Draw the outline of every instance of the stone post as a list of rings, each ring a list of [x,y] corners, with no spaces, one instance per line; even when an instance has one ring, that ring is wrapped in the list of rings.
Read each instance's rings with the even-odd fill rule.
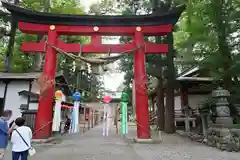
[[[183,109],[183,111],[185,118],[189,118],[190,116],[190,107],[188,106],[184,106]],[[186,132],[190,132],[190,123],[189,119],[185,119],[184,121],[185,125],[185,128]]]
[[[209,129],[208,123],[208,119],[209,115],[208,117],[209,112],[209,108],[200,108],[199,110],[202,122],[203,132],[204,137],[206,138],[208,135],[208,127]]]
[[[230,95],[230,93],[226,90],[220,87],[218,89],[212,92],[212,97],[215,98],[216,110],[217,117],[216,120],[216,124],[219,125],[226,125],[228,126],[233,124],[233,119],[230,114],[230,110],[229,105],[228,98]]]

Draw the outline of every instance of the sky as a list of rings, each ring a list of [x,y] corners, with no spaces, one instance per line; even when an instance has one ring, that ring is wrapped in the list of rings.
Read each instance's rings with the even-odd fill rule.
[[[104,87],[109,90],[116,91],[119,86],[123,83],[124,77],[124,73],[111,73],[109,74],[105,74],[103,77],[104,83]],[[85,9],[85,11],[89,11],[88,10],[91,4],[98,2],[98,0],[81,0],[81,3]],[[117,40],[110,40],[104,41],[103,39],[103,43],[114,44],[116,44],[120,42]],[[115,68],[113,70],[117,68],[118,66],[116,61],[115,63],[111,64],[111,68]]]
[[[117,61],[111,64],[109,64],[109,69],[110,67],[113,71],[113,73],[107,74],[105,74],[103,78],[104,80],[104,87],[109,90],[114,91],[116,91],[119,86],[123,83],[124,77],[124,73],[119,73],[115,72],[114,74],[114,70],[116,70],[117,72],[118,63]],[[117,40],[103,40],[103,43],[114,44],[118,44],[119,42],[118,38]]]
[[[84,7],[87,12],[91,4],[98,2],[100,0],[80,0],[81,3]]]

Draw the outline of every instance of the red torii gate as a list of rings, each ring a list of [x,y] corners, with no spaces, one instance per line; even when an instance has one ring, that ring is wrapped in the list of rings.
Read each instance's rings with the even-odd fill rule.
[[[136,48],[134,52],[134,76],[136,92],[136,105],[137,127],[137,138],[142,139],[150,139],[149,113],[148,108],[148,100],[146,84],[147,78],[145,68],[145,54],[166,53],[168,52],[168,44],[152,44],[148,42],[144,42],[144,36],[158,36],[165,35],[172,32],[172,27],[177,21],[184,8],[184,5],[163,15],[153,16],[155,15],[126,17],[120,16],[84,16],[56,15],[31,11],[3,2],[2,1],[4,7],[6,8],[19,20],[18,27],[23,33],[43,35],[48,35],[47,43],[61,49],[66,52],[77,53],[81,52],[86,53],[108,53],[110,49],[112,53],[118,53],[127,51]],[[52,120],[52,104],[54,93],[54,84],[52,84],[48,91],[48,96],[40,99],[38,109],[36,124],[36,130],[42,129],[36,133],[35,138],[40,138],[49,137],[51,134],[51,125],[44,128],[41,127],[43,126]],[[43,41],[37,42],[26,42],[22,44],[21,49],[24,52],[46,52],[43,77],[48,76],[50,80],[54,80],[56,69],[57,51]],[[91,35],[91,43],[82,46],[79,44],[68,44],[58,39],[60,35]],[[101,44],[101,36],[114,36],[133,36],[133,42],[126,44]],[[86,22],[83,20],[89,20]]]

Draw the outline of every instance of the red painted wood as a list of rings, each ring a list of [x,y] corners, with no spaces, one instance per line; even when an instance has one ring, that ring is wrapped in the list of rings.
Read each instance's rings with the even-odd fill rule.
[[[91,38],[91,43],[97,45],[103,44],[102,43],[102,37],[100,36],[92,35]]]
[[[39,53],[44,52],[45,54],[45,48],[44,50],[45,46],[45,41],[40,41],[39,43],[33,42],[23,42],[20,48],[21,51],[26,52],[34,52]]]
[[[19,22],[18,25],[18,29],[24,33],[34,34],[38,34],[40,35],[42,34],[47,35],[49,30],[50,25],[46,25],[36,24],[24,22]]]
[[[144,49],[140,49],[134,52],[134,79],[136,91],[136,109],[137,129],[137,138],[142,139],[150,139],[150,129],[149,118],[148,101],[147,90],[146,86],[147,78],[145,66],[145,51]],[[144,37],[142,33],[140,32],[136,32],[134,38],[134,42],[138,45],[143,45],[144,43]]]
[[[147,80],[145,68],[145,53],[164,53],[168,52],[168,44],[153,44],[144,42],[144,36],[154,36],[165,35],[170,32],[172,32],[172,25],[146,26],[141,26],[141,31],[137,32],[135,27],[99,27],[98,30],[94,30],[92,26],[69,26],[55,25],[55,30],[50,32],[50,25],[36,24],[23,22],[19,22],[18,28],[24,33],[33,34],[48,34],[48,42],[66,52],[74,53],[78,53],[81,51],[84,53],[119,53],[133,50],[140,46],[142,47],[134,51],[134,74],[136,93],[136,103],[137,125],[137,135],[139,139],[149,139],[150,137],[149,110],[148,112],[148,100],[146,84]],[[36,130],[38,130],[52,120],[52,98],[54,95],[54,86],[51,86],[48,97],[42,98],[40,99],[36,123]],[[47,46],[43,76],[49,76],[52,80],[55,76],[57,52],[52,48]],[[87,44],[82,47],[78,44],[66,44],[65,42],[58,40],[58,35],[85,35],[92,36],[91,44]],[[134,36],[133,43],[125,44],[101,44],[101,36],[123,36],[121,35]],[[45,52],[46,46],[44,40],[39,43],[33,43],[27,42],[22,44],[21,50],[25,52]],[[40,138],[49,137],[51,133],[51,126],[47,126],[36,133],[35,138]],[[88,111],[86,111],[85,116],[89,116]]]
[[[55,25],[56,29],[56,33],[57,31],[59,35],[89,35],[87,36],[95,35],[99,35],[104,36],[108,35],[115,36],[119,36],[124,35],[133,36],[136,30],[136,27],[99,27],[99,31],[94,31],[92,26],[71,26]],[[47,34],[49,30],[50,25],[38,24],[29,23],[25,22],[19,22],[18,27],[22,32],[30,34]],[[169,25],[149,26],[140,26],[142,30],[141,32],[146,36],[152,36],[165,35],[170,32],[172,32],[172,26],[170,23]]]
[[[48,95],[44,97],[40,97],[38,108],[38,110],[36,120],[36,125],[35,129],[36,133],[34,137],[34,138],[39,139],[49,137],[51,136],[51,130],[52,126],[50,125],[52,120],[52,105],[54,94],[54,84],[52,84],[48,90]],[[54,80],[55,78],[56,66],[57,58],[57,54],[56,50],[50,47],[47,47],[45,61],[44,66],[43,77],[48,76],[50,80]],[[58,36],[57,32],[53,31],[49,31],[48,36],[48,43],[55,45],[57,42]],[[49,122],[49,125],[46,124],[48,124]]]
[[[107,52],[111,51],[111,53],[119,53],[132,50],[132,49],[136,48],[136,44],[135,43],[123,44],[97,44],[96,42],[93,44],[89,44],[83,45],[82,51],[85,53],[109,53]],[[42,41],[38,43],[32,42],[27,42],[23,43],[21,47],[21,51],[26,52],[31,52],[44,53],[45,43],[46,42]],[[156,44],[146,43],[145,46],[146,50],[145,48],[147,54],[160,53],[167,53],[168,51],[168,45],[166,44]],[[57,47],[65,51],[65,52],[74,53],[79,53],[81,49],[80,44],[69,44],[65,43],[62,41],[58,41],[58,44],[55,46]],[[130,53],[132,52],[127,52]]]

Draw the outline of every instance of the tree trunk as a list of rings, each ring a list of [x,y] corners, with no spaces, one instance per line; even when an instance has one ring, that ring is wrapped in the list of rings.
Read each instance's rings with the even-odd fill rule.
[[[215,16],[217,16],[213,19],[213,23],[215,23],[217,30],[218,41],[219,51],[223,58],[223,68],[225,73],[227,73],[229,69],[231,66],[232,61],[231,57],[231,53],[228,45],[227,38],[227,29],[228,21],[226,15],[225,17],[224,5],[224,1],[220,0],[221,1],[213,0],[215,7],[216,5],[215,12],[216,12]],[[224,82],[224,86],[227,90],[231,91],[232,85],[232,78],[230,74],[226,74],[223,78]]]
[[[157,121],[159,130],[164,131],[165,127],[165,115],[164,98],[163,81],[163,71],[162,69],[163,65],[162,63],[159,67],[159,71],[161,71],[157,74],[159,74],[157,90]],[[157,0],[152,0],[153,15],[154,14],[164,13],[164,11],[168,11],[171,5],[172,1],[170,0],[165,3],[161,1]],[[162,41],[162,39],[161,38],[156,36],[156,43],[161,43]],[[160,54],[159,56],[161,56],[160,58],[162,61],[162,57]]]
[[[154,103],[155,103],[154,97],[155,96],[151,97],[152,105],[152,111],[153,115],[157,115],[155,113],[155,107]]]
[[[11,24],[10,38],[9,40],[8,47],[6,55],[6,62],[7,60],[6,67],[6,72],[11,72],[12,61],[14,48],[15,39],[17,27],[18,23],[16,19],[13,17]]]
[[[229,11],[226,11],[229,6],[227,5],[228,1],[220,0],[212,0],[210,6],[211,4],[212,12],[213,12],[212,16],[210,16],[212,22],[216,31],[217,37],[217,43],[219,48],[218,50],[222,57],[222,61],[220,66],[218,66],[218,69],[225,73],[224,77],[223,78],[224,84],[224,88],[230,91],[232,86],[232,80],[231,75],[227,73],[229,69],[231,66],[232,61],[231,56],[231,52],[229,47],[227,38],[229,33],[229,14],[228,16]]]
[[[167,72],[166,78],[167,76],[166,94],[166,101],[165,116],[165,120],[164,131],[167,133],[172,134],[170,133],[175,133],[175,126],[174,121],[175,123],[174,108],[174,98],[175,74],[175,70],[173,60],[173,36],[172,32],[168,34],[168,42],[169,50],[167,54],[167,61],[168,65]]]
[[[183,66],[189,68],[193,66],[192,64],[194,64],[195,66],[194,59],[193,50],[194,46],[194,42],[192,41],[189,40],[191,40],[193,35],[191,31],[190,33],[188,30],[189,35],[188,40],[190,43],[187,47],[187,50],[185,54],[184,52],[183,59],[181,59],[185,62],[187,62],[187,66]],[[193,9],[192,0],[188,0],[187,9],[187,26],[191,26],[192,25]]]
[[[34,62],[33,66],[34,70],[38,72],[38,71],[42,71],[43,70],[43,66],[45,65],[43,65],[45,61],[45,56],[43,56],[39,53],[37,54],[35,54],[34,57]],[[43,13],[44,12],[49,12],[50,8],[50,0],[45,0],[44,3]],[[38,35],[37,38],[37,42],[39,42],[44,39],[44,35]]]
[[[12,18],[11,25],[10,37],[8,45],[8,48],[6,54],[6,67],[5,65],[6,69],[6,72],[11,72],[12,60],[13,56],[13,52],[15,40],[16,32],[18,25],[18,23],[17,18],[16,20],[13,16]],[[20,1],[14,0],[14,5],[17,5],[19,2]]]
[[[163,84],[162,78],[159,78],[158,82],[157,91],[157,121],[159,130],[164,131],[165,117],[164,99],[164,95]],[[161,77],[162,75],[162,70],[160,71],[161,73]]]
[[[163,80],[163,64],[160,64],[159,66],[158,75],[159,79],[158,77],[157,95],[157,122],[159,130],[164,131],[165,117],[164,99]],[[156,39],[156,43],[161,43],[162,41],[161,37],[155,37]],[[160,56],[160,60],[162,60],[162,55],[158,55]]]

